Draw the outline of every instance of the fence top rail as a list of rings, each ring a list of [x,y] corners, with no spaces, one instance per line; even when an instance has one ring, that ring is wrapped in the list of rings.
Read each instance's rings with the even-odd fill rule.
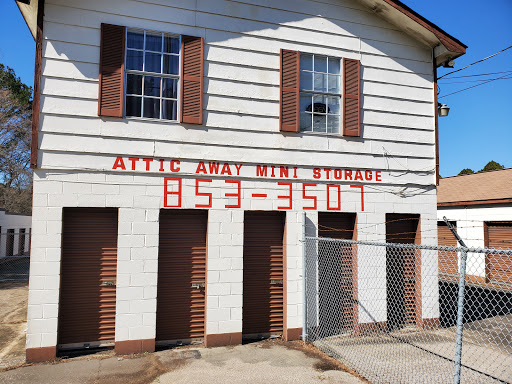
[[[409,248],[442,251],[455,252],[480,253],[512,256],[512,249],[490,248],[460,247],[432,245],[409,244],[389,243],[383,242],[385,243],[366,241],[350,240],[305,236],[305,241],[314,241],[331,242],[338,243],[360,245],[366,245],[384,247],[405,248]]]

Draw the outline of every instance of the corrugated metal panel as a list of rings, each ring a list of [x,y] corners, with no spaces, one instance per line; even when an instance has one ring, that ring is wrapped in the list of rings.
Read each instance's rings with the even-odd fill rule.
[[[320,241],[319,246],[319,298],[320,328],[326,330],[330,329],[333,335],[343,330],[332,327],[332,318],[341,318],[340,324],[343,329],[351,329],[356,322],[355,315],[357,308],[357,282],[355,258],[356,251],[355,246],[340,245],[331,242],[327,243]],[[318,212],[318,233],[319,237],[353,240],[356,220],[356,213],[327,212]],[[334,252],[333,247],[340,248]],[[331,336],[326,334],[322,336]]]
[[[487,278],[492,281],[512,284],[512,258],[506,255],[488,254],[486,257],[486,271]],[[486,223],[488,234],[488,247],[493,248],[512,248],[512,222],[497,222],[495,223],[490,222]]]
[[[405,324],[416,324],[418,299],[420,299],[420,265],[421,259],[419,250],[416,254],[413,250],[388,247],[386,259],[387,301],[388,319],[388,325],[389,329],[399,328]],[[419,215],[393,214],[386,214],[386,242],[392,243],[411,244],[415,243],[418,235]]]
[[[439,251],[438,254],[438,265],[440,274],[457,275],[458,273],[458,257],[457,252]],[[445,222],[438,222],[438,245],[443,246],[457,246],[457,241],[455,237],[451,231],[448,227]],[[454,223],[451,224],[455,227]]]
[[[114,208],[64,208],[63,215],[63,222],[60,303],[58,337],[58,344],[85,343],[100,341],[114,341],[115,337],[117,249],[118,210]]]
[[[179,340],[204,337],[205,327],[205,287],[194,287],[193,284],[206,284],[206,261],[208,212],[201,210],[160,210],[160,219],[159,251],[158,274],[156,334],[157,341]]]
[[[284,304],[284,293],[283,289],[284,269],[284,234],[285,212],[246,212],[244,222],[243,285],[243,334],[262,334],[283,332],[284,320],[283,310]]]

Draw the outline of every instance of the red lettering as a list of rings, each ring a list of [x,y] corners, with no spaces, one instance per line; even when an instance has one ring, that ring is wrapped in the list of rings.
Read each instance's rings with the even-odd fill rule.
[[[283,178],[288,178],[289,176],[289,168],[286,166],[280,166],[280,177]]]
[[[362,185],[352,185],[349,187],[354,188],[360,188],[361,190],[361,211],[364,211],[364,186]]]
[[[159,159],[160,165],[159,171],[162,172],[164,171],[164,163],[165,159]]]
[[[181,207],[182,195],[182,179],[180,178],[173,178],[165,177],[164,180],[164,207],[168,207],[177,208]],[[178,191],[169,191],[168,186],[169,181],[177,181],[178,183]],[[177,205],[169,205],[168,200],[168,196],[170,195],[174,195],[178,196],[178,198]]]
[[[222,169],[220,174],[223,175],[225,174],[232,175],[229,164],[228,163],[224,163],[224,165]]]
[[[219,170],[219,163],[215,162],[209,162],[209,168],[210,174],[218,174]]]
[[[366,170],[365,173],[365,178],[367,181],[371,181],[373,177],[372,172],[373,171]]]
[[[360,170],[358,170],[356,171],[355,180],[361,180],[362,182],[363,178],[362,174]]]
[[[294,169],[294,174],[293,178],[298,178],[297,173],[297,167],[292,168]]]
[[[334,177],[337,181],[338,180],[342,179],[342,170],[338,169],[335,169],[334,172]]]
[[[195,207],[198,208],[211,208],[212,206],[212,194],[210,193],[203,193],[199,192],[199,184],[200,182],[204,182],[211,183],[213,179],[196,179],[195,192],[196,190],[196,196],[203,196],[208,197],[208,204],[196,204]]]
[[[377,171],[375,172],[376,176],[376,181],[382,181],[381,178],[381,171]]]
[[[235,167],[237,171],[237,176],[241,175],[240,174],[240,170],[243,164],[238,164],[240,165],[235,164]]]
[[[234,205],[230,205],[226,204],[224,208],[241,208],[241,181],[237,180],[225,180],[225,183],[237,184],[237,193],[226,193],[225,196],[228,197],[237,197],[238,199],[238,203]]]
[[[278,206],[277,209],[286,209],[284,210],[292,209],[292,183],[288,183],[278,182],[277,184],[281,186],[289,186],[289,195],[281,195],[276,198],[281,199],[288,199],[289,203],[289,206]]]
[[[134,170],[135,170],[136,164],[138,160],[139,162],[139,158],[131,158],[131,157],[127,159],[130,161],[131,161],[132,165],[131,169]]]
[[[332,185],[327,185],[327,210],[341,210],[341,186],[339,185],[334,185],[330,184]],[[330,188],[333,188],[331,187],[337,188],[337,192],[338,204],[336,207],[331,207],[330,204]]]
[[[262,176],[267,177],[267,166],[265,165],[266,166],[257,165],[256,170],[256,176]]]
[[[304,183],[302,184],[303,190],[302,188],[303,199],[308,200],[313,200],[313,202],[314,202],[312,207],[303,207],[304,210],[316,210],[317,208],[317,196],[310,196],[306,195],[306,187],[316,187],[317,184],[309,183]]]
[[[118,168],[121,168],[122,170],[126,170],[126,169],[123,158],[121,157],[117,157],[114,164],[112,169],[114,170]]]
[[[143,158],[143,160],[146,164],[146,171],[149,171],[150,169],[150,163],[154,161],[153,160],[152,158]]]
[[[272,172],[271,173],[271,177],[275,177],[275,166],[271,166]]]
[[[179,168],[180,162],[179,160],[171,160],[170,164],[170,168],[171,172],[179,172],[180,170],[180,166]]]
[[[330,173],[331,169],[329,168],[324,168],[325,173],[326,175],[326,179],[329,180],[330,178]]]
[[[316,179],[320,179],[321,175],[320,170],[319,168],[314,168],[313,171],[313,177]]]
[[[200,173],[207,174],[207,171],[204,162],[200,161],[198,164],[197,168],[195,173]]]
[[[345,180],[352,180],[352,171],[350,170],[345,170]]]

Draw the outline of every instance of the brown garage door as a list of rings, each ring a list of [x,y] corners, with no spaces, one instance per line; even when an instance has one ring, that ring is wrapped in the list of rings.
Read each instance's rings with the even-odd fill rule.
[[[179,341],[204,337],[205,327],[205,300],[206,266],[207,228],[208,212],[203,210],[160,210],[160,219],[159,251],[158,274],[156,334],[156,341]]]
[[[82,344],[114,341],[115,337],[116,293],[117,247],[118,211],[114,208],[63,208],[63,223],[60,302],[58,334],[58,341],[59,345],[68,344]]]
[[[457,252],[445,251],[438,251],[438,262],[439,274],[441,278],[456,279],[458,275],[458,256]],[[457,241],[455,237],[444,221],[438,221],[437,227],[438,231],[438,246],[446,246],[457,247]],[[450,223],[456,228],[455,221]]]
[[[386,251],[386,271],[387,293],[387,325],[390,330],[402,328],[405,324],[416,324],[421,302],[421,252],[417,250],[392,247],[388,247]],[[391,243],[409,244],[420,243],[419,234],[419,215],[403,214],[386,214],[386,242]]]
[[[512,257],[506,255],[492,254],[486,254],[486,273],[487,279],[491,282],[496,282],[512,284]],[[486,222],[485,225],[486,247],[493,248],[508,248],[512,249],[512,222]]]
[[[284,234],[285,212],[246,212],[244,220],[243,282],[243,327],[242,331],[244,336],[257,335],[264,335],[282,333],[284,324],[283,308],[284,304],[283,279],[284,245]]]
[[[357,322],[356,316],[357,312],[357,269],[355,256],[357,252],[354,245],[343,245],[339,243],[324,241],[319,241],[319,314],[320,328],[323,332],[322,338],[352,329]],[[328,212],[318,212],[318,233],[320,237],[350,240],[355,240],[356,213]],[[334,323],[333,319],[341,319]]]

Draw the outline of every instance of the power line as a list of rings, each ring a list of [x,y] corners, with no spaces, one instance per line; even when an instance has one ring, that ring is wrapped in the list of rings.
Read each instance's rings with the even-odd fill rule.
[[[491,58],[511,48],[512,48],[512,46],[507,47],[499,51],[494,54],[483,59],[477,61],[466,66],[462,68],[448,73],[436,79],[439,80],[444,77],[448,76],[452,74],[463,70],[478,63],[482,62]]]
[[[507,77],[503,78],[499,78],[487,79],[473,80],[459,81],[449,82],[443,83],[443,85],[450,84],[456,84],[467,83],[478,82],[482,82],[488,80],[498,80],[502,79],[503,80],[508,79],[512,79],[512,77]],[[510,74],[511,76],[512,74],[512,73]]]
[[[462,92],[466,90],[480,86],[494,81],[506,78],[511,75],[508,75],[508,74],[498,78],[489,80],[479,84],[469,87],[463,89],[455,92],[450,93],[446,95],[439,97],[439,99],[445,97]]]
[[[512,70],[508,70],[510,71],[503,71],[490,73],[478,74],[469,75],[457,76],[452,77],[452,79],[459,78],[473,77],[480,76],[493,75],[497,74],[508,73],[512,72]]]

